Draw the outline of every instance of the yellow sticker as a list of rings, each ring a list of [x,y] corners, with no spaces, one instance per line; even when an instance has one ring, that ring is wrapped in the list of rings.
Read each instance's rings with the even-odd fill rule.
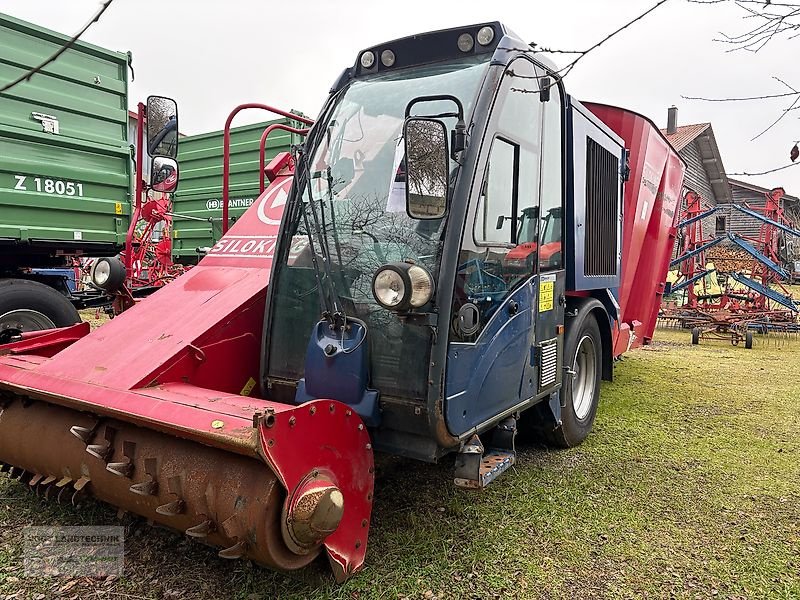
[[[245,396],[249,396],[254,388],[256,384],[256,380],[250,377],[241,391],[241,395]]]
[[[178,230],[176,229],[174,230],[173,231],[173,238],[177,239],[179,236]]]
[[[553,309],[554,293],[554,281],[540,281],[539,304],[539,312],[545,312]]]
[[[116,201],[115,206],[115,214],[119,215],[123,214],[123,208],[122,203]]]

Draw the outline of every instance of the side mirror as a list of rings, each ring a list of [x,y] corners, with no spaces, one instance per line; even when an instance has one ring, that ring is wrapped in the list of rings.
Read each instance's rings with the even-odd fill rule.
[[[171,193],[175,191],[178,185],[179,175],[178,163],[174,158],[159,156],[152,158],[150,174],[150,186],[152,190],[164,193]]]
[[[435,119],[416,117],[406,119],[404,127],[405,159],[406,163],[406,212],[411,218],[427,220],[442,218],[446,214],[449,177],[449,158],[446,127],[443,122]]]
[[[148,153],[154,157],[158,156],[174,158],[177,156],[178,140],[178,115],[176,102],[169,98],[157,96],[149,96],[147,100],[146,120],[147,142]]]

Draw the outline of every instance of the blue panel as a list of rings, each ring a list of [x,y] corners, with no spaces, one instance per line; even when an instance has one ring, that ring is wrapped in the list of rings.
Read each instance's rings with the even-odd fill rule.
[[[530,358],[533,340],[532,313],[535,309],[535,278],[523,284],[508,296],[495,312],[475,343],[449,343],[445,391],[445,417],[449,431],[455,435],[459,435],[482,423],[520,401],[520,387],[525,364]],[[512,302],[518,303],[518,310],[513,316],[508,313]]]
[[[759,282],[752,280],[741,274],[733,272],[729,275],[738,282],[795,312],[800,310],[792,299],[770,288],[766,287]]]
[[[789,275],[782,267],[760,252],[753,246],[738,236],[729,236],[734,243],[744,250],[754,258],[766,266],[772,271],[778,275],[783,279],[787,279]]]
[[[75,292],[77,288],[74,268],[51,268],[49,269],[32,269],[31,272],[35,274],[50,276],[62,277],[65,279],[65,283],[70,292]]]

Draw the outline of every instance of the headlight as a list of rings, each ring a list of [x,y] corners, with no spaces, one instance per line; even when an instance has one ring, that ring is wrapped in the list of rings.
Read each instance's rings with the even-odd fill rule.
[[[393,263],[381,267],[375,274],[373,278],[373,294],[377,302],[383,307],[391,310],[400,311],[422,307],[431,300],[434,290],[434,284],[433,279],[429,272],[423,267],[406,263]]]
[[[485,26],[478,31],[477,37],[478,43],[484,46],[489,44],[493,41],[495,34],[494,29],[489,26]]]
[[[463,52],[469,52],[473,49],[474,45],[474,40],[471,34],[467,33],[463,33],[458,37],[457,43],[459,50]]]
[[[92,274],[93,283],[97,286],[102,288],[107,282],[111,274],[111,270],[109,262],[105,260],[99,260],[96,264]]]
[[[406,288],[404,280],[400,273],[389,268],[385,268],[378,271],[374,278],[373,285],[373,290],[376,300],[382,305],[387,308],[395,308],[403,301],[406,294]]]
[[[114,257],[98,258],[92,267],[90,274],[93,285],[108,292],[113,292],[118,290],[124,284],[126,275],[124,266],[118,258]]]

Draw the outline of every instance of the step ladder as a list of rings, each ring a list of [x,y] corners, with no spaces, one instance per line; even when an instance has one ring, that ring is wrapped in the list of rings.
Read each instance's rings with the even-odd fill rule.
[[[484,446],[478,435],[473,435],[469,441],[459,452],[456,458],[456,462],[454,483],[458,487],[469,489],[483,489],[503,473],[513,466],[516,462],[515,439],[517,430],[515,417],[510,417],[500,422],[492,432],[491,444],[487,450]]]

